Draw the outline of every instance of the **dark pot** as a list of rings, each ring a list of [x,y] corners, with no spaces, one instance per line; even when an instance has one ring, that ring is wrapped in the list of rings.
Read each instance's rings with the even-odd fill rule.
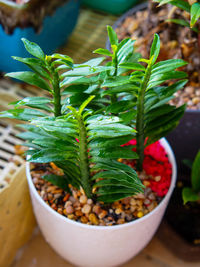
[[[200,148],[200,110],[186,110],[184,115],[176,129],[171,132],[167,137],[167,139],[170,143],[172,147],[176,157],[178,169],[179,173],[188,173],[187,167],[182,163],[182,159],[189,159],[193,160],[197,152]],[[119,18],[112,27],[115,29],[121,25],[125,18],[134,14],[139,11],[146,9],[148,5],[146,2],[136,6],[128,11]],[[108,39],[106,43],[106,48],[110,50],[110,44]]]
[[[182,195],[182,191],[183,187],[192,185],[188,181],[188,176],[181,176],[181,187],[178,181],[179,186],[176,186],[166,212],[165,217],[165,221],[159,230],[158,235],[159,237],[175,255],[187,261],[200,261],[200,204],[196,202],[189,202],[185,205],[183,205]]]

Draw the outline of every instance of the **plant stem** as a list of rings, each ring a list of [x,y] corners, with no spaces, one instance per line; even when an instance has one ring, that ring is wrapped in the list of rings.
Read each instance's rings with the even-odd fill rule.
[[[60,83],[58,72],[57,74],[57,70],[56,72],[52,66],[51,71],[53,77],[52,82],[53,89],[54,103],[54,116],[56,117],[61,116],[61,99],[60,88],[59,81]]]
[[[78,113],[76,117],[77,117],[79,128],[79,135],[80,159],[80,167],[82,184],[84,191],[88,198],[92,198],[92,188],[90,182],[90,177],[89,164],[87,148],[87,133],[85,125],[81,115],[78,115]]]
[[[143,167],[144,153],[144,144],[145,140],[144,129],[144,104],[145,92],[147,88],[148,83],[150,78],[151,72],[151,63],[149,63],[148,67],[147,67],[143,81],[140,87],[140,90],[138,96],[137,112],[136,123],[136,130],[137,132],[136,137],[137,143],[136,147],[139,158],[137,161],[137,166],[136,166],[138,171],[142,171]]]
[[[115,69],[115,73],[114,71],[113,77],[116,77],[117,76],[118,68],[118,64],[117,57],[116,53],[113,61],[113,62]],[[111,97],[111,104],[113,104],[117,102],[117,98],[116,94],[113,94]]]

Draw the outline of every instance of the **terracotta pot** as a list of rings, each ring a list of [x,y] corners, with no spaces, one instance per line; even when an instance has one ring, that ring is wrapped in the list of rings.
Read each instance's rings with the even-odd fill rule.
[[[107,267],[120,265],[127,261],[139,253],[149,242],[151,240],[159,225],[163,216],[176,182],[176,175],[177,173],[174,155],[169,145],[165,139],[161,139],[161,143],[164,147],[172,165],[172,178],[171,185],[167,194],[158,206],[153,211],[141,218],[131,222],[122,225],[112,226],[95,226],[83,224],[69,219],[61,215],[48,206],[38,194],[32,181],[30,173],[30,164],[27,162],[27,177],[31,196],[35,215],[40,228],[46,240],[59,255],[68,261],[78,266],[97,267]]]

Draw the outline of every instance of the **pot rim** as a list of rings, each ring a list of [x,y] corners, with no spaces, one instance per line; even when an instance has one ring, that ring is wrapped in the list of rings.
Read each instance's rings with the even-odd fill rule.
[[[33,193],[38,202],[47,210],[53,215],[51,216],[56,216],[57,218],[76,226],[78,226],[87,229],[100,230],[100,231],[104,230],[109,231],[109,229],[111,230],[124,228],[129,227],[132,225],[134,225],[146,220],[160,209],[168,199],[172,193],[174,189],[177,175],[177,167],[175,157],[171,147],[165,138],[163,138],[159,140],[159,141],[164,148],[167,153],[169,160],[172,165],[172,172],[171,183],[169,189],[167,193],[157,207],[155,208],[150,212],[142,217],[135,220],[134,221],[119,225],[107,226],[101,226],[89,225],[85,224],[69,219],[66,217],[60,214],[49,206],[41,197],[38,193],[33,183],[30,172],[30,162],[26,162],[26,174],[29,186],[29,190]]]

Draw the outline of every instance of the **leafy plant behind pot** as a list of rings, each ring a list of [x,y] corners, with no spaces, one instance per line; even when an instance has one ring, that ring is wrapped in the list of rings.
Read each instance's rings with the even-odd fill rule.
[[[195,27],[195,25],[198,21],[200,17],[200,3],[194,0],[187,1],[183,0],[153,0],[153,2],[155,2],[159,3],[159,6],[166,4],[170,4],[181,9],[182,10],[190,14],[190,21],[179,19],[168,19],[167,21],[171,22],[184,26],[191,28],[194,31],[198,33],[199,33],[199,31],[198,27]]]
[[[187,187],[183,188],[182,193],[182,195],[184,203],[185,204],[188,202],[195,202],[200,200],[200,151],[199,151],[196,156],[194,161],[191,167],[192,167],[191,179],[191,183],[192,187]]]
[[[93,198],[97,197],[99,201],[110,202],[142,192],[144,187],[136,173],[132,168],[117,161],[118,158],[128,158],[133,159],[137,158],[137,154],[129,147],[122,147],[120,146],[135,137],[135,130],[128,126],[124,125],[119,117],[115,116],[98,114],[93,115],[94,111],[86,107],[95,96],[91,96],[82,103],[78,109],[67,104],[68,102],[66,97],[62,103],[61,97],[63,82],[63,78],[59,74],[59,69],[63,69],[63,64],[68,71],[77,69],[87,73],[93,72],[97,73],[102,71],[106,71],[112,67],[96,67],[102,59],[93,60],[94,67],[91,70],[86,63],[81,70],[82,65],[74,66],[73,61],[70,57],[58,54],[54,54],[50,56],[46,56],[38,45],[27,40],[23,39],[26,50],[35,58],[14,58],[28,65],[33,71],[10,73],[7,76],[18,79],[45,90],[49,92],[50,97],[26,97],[25,99],[12,103],[15,108],[1,113],[1,117],[13,118],[29,122],[18,126],[28,131],[18,135],[28,141],[27,146],[33,149],[27,151],[27,155],[30,155],[29,161],[39,163],[45,163],[54,162],[57,166],[63,170],[63,176],[49,175],[44,176],[43,178],[61,187],[65,190],[69,190],[68,183],[79,189],[81,185],[89,198]],[[76,80],[78,76],[72,75],[69,79]]]

